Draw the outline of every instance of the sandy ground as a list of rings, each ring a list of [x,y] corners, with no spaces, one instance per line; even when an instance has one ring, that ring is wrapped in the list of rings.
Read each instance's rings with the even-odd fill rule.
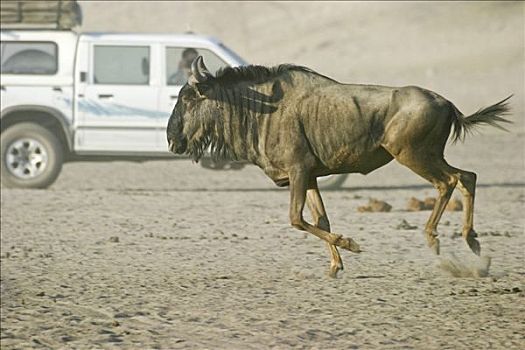
[[[453,277],[448,269],[439,268],[454,254],[458,260],[473,268],[481,264],[456,235],[460,232],[461,212],[445,212],[440,228],[443,261],[430,255],[421,232],[429,212],[406,212],[408,198],[434,195],[434,190],[418,177],[394,162],[367,176],[351,175],[342,190],[323,192],[334,231],[353,237],[365,251],[359,255],[343,252],[346,270],[336,279],[328,278],[328,254],[324,243],[312,236],[306,236],[287,225],[288,191],[275,188],[257,167],[250,166],[240,171],[216,172],[205,170],[187,160],[66,164],[62,175],[50,190],[1,189],[1,349],[43,348],[202,349],[376,349],[517,349],[525,347],[524,260],[525,232],[524,134],[502,134],[473,136],[463,145],[448,146],[448,160],[455,165],[476,171],[479,176],[476,212],[476,222],[484,254],[493,257],[488,277]],[[391,213],[357,213],[357,207],[367,203],[369,197],[385,200],[394,207]],[[396,228],[403,219],[418,229],[411,230]]]

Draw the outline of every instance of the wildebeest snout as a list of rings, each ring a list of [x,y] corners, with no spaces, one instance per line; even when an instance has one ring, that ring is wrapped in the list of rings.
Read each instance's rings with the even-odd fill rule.
[[[182,138],[178,140],[170,139],[168,139],[168,148],[170,152],[177,154],[181,154],[185,152],[187,148],[187,143],[186,139]]]

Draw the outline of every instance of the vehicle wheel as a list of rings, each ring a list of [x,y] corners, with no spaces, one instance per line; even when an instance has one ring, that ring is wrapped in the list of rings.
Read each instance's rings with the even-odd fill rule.
[[[230,165],[230,170],[240,170],[244,168],[246,164],[247,163],[241,162],[231,162]]]
[[[348,174],[341,174],[337,175],[331,175],[320,177],[317,178],[319,188],[321,189],[325,189],[332,190],[339,189],[346,180],[348,176]]]
[[[214,170],[221,170],[225,168],[226,162],[221,160],[213,160],[213,159],[209,157],[205,157],[200,160],[200,162],[201,166],[207,169]]]
[[[204,168],[212,170],[238,170],[243,169],[246,164],[245,162],[234,161],[218,160],[214,160],[211,158],[206,157],[208,158],[202,158],[200,161],[201,166]]]
[[[56,179],[61,171],[63,160],[63,148],[55,135],[45,128],[33,123],[20,123],[7,128],[1,135],[1,167],[2,183],[7,187],[34,188],[45,188],[52,184]]]

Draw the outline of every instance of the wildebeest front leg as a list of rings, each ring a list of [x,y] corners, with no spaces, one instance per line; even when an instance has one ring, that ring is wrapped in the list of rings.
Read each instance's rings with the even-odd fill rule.
[[[315,226],[329,232],[331,232],[330,225],[320,193],[317,184],[317,180],[313,179],[308,187],[307,194],[307,203],[313,218]],[[337,272],[344,269],[342,260],[336,246],[327,242],[328,247],[331,255],[331,262],[329,276],[332,277],[337,277]]]
[[[354,252],[361,252],[359,245],[350,238],[343,238],[342,235],[331,233],[310,224],[305,221],[302,214],[306,199],[306,194],[308,186],[308,176],[306,171],[291,171],[289,175],[291,200],[290,203],[290,215],[291,225],[300,230],[306,231],[324,240],[329,243]]]

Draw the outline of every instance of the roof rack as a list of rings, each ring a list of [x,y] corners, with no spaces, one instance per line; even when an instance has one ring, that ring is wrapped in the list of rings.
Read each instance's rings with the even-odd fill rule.
[[[58,0],[56,1],[0,1],[0,21],[2,29],[6,28],[29,29],[36,29],[40,28],[51,29],[60,29],[58,30],[69,29],[82,24],[82,16],[81,9],[76,0]]]

